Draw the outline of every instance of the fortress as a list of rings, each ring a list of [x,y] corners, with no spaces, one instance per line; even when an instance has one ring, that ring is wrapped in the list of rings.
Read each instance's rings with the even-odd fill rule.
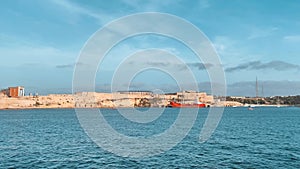
[[[214,106],[241,106],[241,104],[236,102],[223,102],[216,99],[212,96],[208,95],[204,92],[189,91],[185,91],[173,93],[161,94],[156,94],[149,91],[123,91],[112,93],[84,92],[73,94],[51,94],[43,96],[37,96],[39,95],[31,96],[24,96],[24,88],[16,87],[14,88],[18,89],[22,89],[21,96],[20,94],[10,95],[8,90],[2,90],[0,97],[0,109],[15,109],[38,108],[106,108],[129,107],[165,107],[169,105],[170,101],[175,101],[187,103],[192,103],[199,102],[204,103],[207,107]]]

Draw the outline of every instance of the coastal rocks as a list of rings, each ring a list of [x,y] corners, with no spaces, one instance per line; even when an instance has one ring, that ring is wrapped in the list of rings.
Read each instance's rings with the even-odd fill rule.
[[[141,91],[132,91],[130,92],[101,93],[93,92],[82,92],[74,94],[52,94],[44,96],[25,96],[14,98],[4,96],[0,98],[0,109],[37,108],[98,108],[135,107],[164,107],[168,105],[170,100],[182,98],[183,94],[181,92],[166,94],[155,94],[151,92]],[[208,96],[204,93],[186,92],[184,94],[186,100],[190,100],[194,101],[200,99],[206,104],[213,103],[213,96]]]
[[[142,99],[135,99],[135,102],[134,107],[151,107],[151,103],[150,103],[149,99],[145,98],[140,98]]]

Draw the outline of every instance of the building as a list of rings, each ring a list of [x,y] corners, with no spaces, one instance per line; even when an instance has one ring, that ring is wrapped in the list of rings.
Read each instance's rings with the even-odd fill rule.
[[[136,95],[151,95],[154,93],[151,91],[118,91],[117,94],[121,94]]]
[[[5,89],[1,91],[1,92],[9,97],[20,97],[25,96],[25,88],[21,86],[16,86],[18,87],[8,87],[8,89]]]
[[[214,97],[210,95],[208,95],[204,92],[190,91],[183,91],[181,92],[165,94],[165,98],[169,100],[176,100],[182,102],[180,101],[184,101],[186,103],[190,103],[201,102],[207,104],[213,104],[214,102]]]

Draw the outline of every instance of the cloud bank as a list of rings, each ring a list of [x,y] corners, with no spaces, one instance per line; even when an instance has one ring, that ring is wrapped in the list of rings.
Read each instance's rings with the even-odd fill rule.
[[[264,63],[260,61],[254,61],[246,63],[243,63],[234,67],[230,67],[225,69],[227,73],[228,72],[233,72],[245,70],[265,70],[272,69],[278,71],[298,70],[300,70],[300,65],[289,63],[283,61],[279,61],[275,60],[277,61],[272,61]]]

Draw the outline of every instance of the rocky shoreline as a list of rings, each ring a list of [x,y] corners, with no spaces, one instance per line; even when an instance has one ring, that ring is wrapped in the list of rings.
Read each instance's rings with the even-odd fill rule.
[[[183,93],[163,94],[156,94],[144,92],[117,93],[108,93],[86,92],[74,94],[53,94],[42,96],[30,96],[14,97],[0,96],[0,109],[46,109],[69,108],[117,108],[121,107],[125,108],[134,107],[167,107],[171,100],[178,100],[182,97]],[[203,103],[209,106],[220,107],[240,107],[245,106],[239,102],[229,101],[221,101],[215,102],[213,96],[206,95],[206,93],[184,93],[186,96],[185,101],[190,102],[195,102],[196,97]]]

